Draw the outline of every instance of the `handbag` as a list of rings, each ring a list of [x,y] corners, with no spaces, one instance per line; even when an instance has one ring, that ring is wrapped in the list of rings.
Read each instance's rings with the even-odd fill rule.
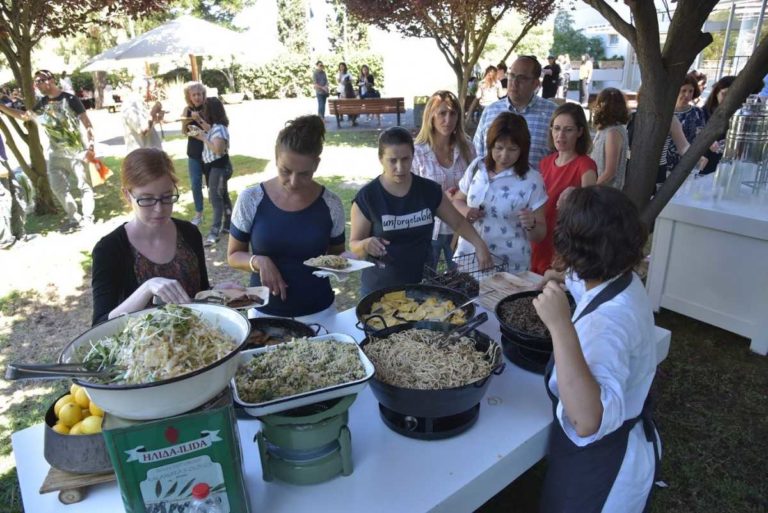
[[[87,163],[91,185],[94,187],[104,184],[107,180],[110,177],[114,174],[110,168],[105,165],[100,159],[95,159]]]

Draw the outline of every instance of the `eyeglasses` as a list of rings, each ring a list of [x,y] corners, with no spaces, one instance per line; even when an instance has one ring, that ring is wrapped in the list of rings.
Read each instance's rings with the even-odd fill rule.
[[[159,202],[164,205],[170,205],[175,203],[179,200],[179,196],[178,191],[174,194],[168,195],[164,195],[160,197],[143,197],[137,198],[129,191],[128,193],[136,202],[138,206],[143,207],[153,207]]]
[[[533,77],[525,75],[510,73],[508,73],[507,76],[509,81],[512,81],[520,83],[529,81],[534,79],[536,77]]]
[[[556,125],[551,127],[551,131],[554,133],[558,133],[562,132],[566,135],[570,135],[575,133],[579,130],[578,129],[577,127],[563,127]]]

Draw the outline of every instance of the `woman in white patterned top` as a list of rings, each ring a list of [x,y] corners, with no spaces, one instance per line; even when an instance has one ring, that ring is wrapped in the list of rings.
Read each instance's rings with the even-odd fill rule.
[[[431,96],[424,110],[422,125],[415,141],[415,149],[412,170],[415,174],[439,183],[450,201],[458,190],[458,184],[469,164],[475,157],[474,148],[464,130],[461,106],[456,96],[450,91],[440,90]],[[453,232],[448,225],[436,219],[433,234],[431,259],[426,262],[435,269],[442,253],[449,267],[456,267],[452,260],[453,252]]]
[[[488,130],[486,157],[474,159],[459,184],[460,190],[456,194],[453,201],[454,205],[476,229],[488,246],[491,253],[507,261],[509,272],[519,272],[529,270],[531,260],[531,242],[540,242],[546,234],[545,206],[548,198],[542,177],[538,171],[530,167],[529,160],[531,137],[524,117],[510,112],[503,112],[495,119]],[[457,255],[473,254],[474,248],[461,237],[456,250]]]

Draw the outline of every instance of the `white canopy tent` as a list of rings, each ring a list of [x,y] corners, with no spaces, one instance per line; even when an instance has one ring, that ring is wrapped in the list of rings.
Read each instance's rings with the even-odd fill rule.
[[[94,71],[118,69],[135,63],[173,59],[181,59],[189,57],[193,78],[197,79],[198,73],[195,57],[199,55],[216,56],[237,56],[239,62],[258,64],[265,62],[279,54],[282,48],[278,41],[263,41],[253,32],[239,33],[189,15],[184,15],[112,48],[89,60],[81,70],[86,71]],[[249,51],[257,47],[259,51]]]

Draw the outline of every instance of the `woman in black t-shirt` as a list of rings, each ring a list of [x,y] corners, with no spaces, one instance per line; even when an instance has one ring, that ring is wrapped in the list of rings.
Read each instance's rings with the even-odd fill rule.
[[[383,287],[421,282],[424,265],[430,255],[432,233],[435,215],[446,223],[455,231],[475,246],[480,269],[486,269],[492,266],[491,255],[486,245],[471,225],[453,206],[436,182],[411,174],[411,167],[414,151],[413,138],[408,131],[400,127],[393,127],[383,132],[379,139],[378,154],[383,170],[381,175],[364,186],[355,197],[351,209],[350,250],[362,258],[368,256],[379,259],[385,256],[386,265],[382,268],[377,267],[365,269],[362,275],[361,293],[365,295]]]
[[[203,185],[203,142],[195,137],[201,128],[200,120],[206,97],[206,90],[201,82],[188,82],[183,89],[187,105],[182,112],[182,133],[188,135],[187,149],[188,167],[193,198],[196,213],[191,222],[198,227],[202,223],[203,217],[204,200],[202,191]],[[190,132],[190,125],[198,128]]]

